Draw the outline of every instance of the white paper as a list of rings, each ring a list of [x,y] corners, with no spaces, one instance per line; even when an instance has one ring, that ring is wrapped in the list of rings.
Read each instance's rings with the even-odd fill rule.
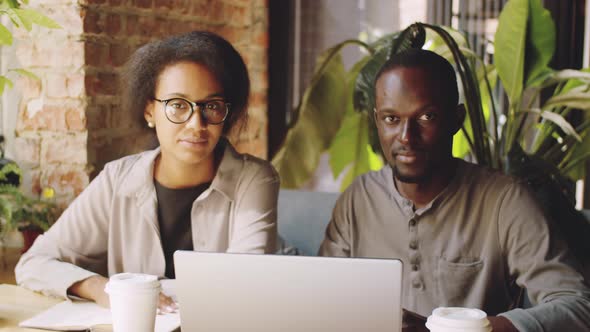
[[[19,327],[38,328],[51,330],[68,331],[74,331],[87,330],[96,325],[108,325],[112,324],[110,310],[103,308],[92,302],[77,302],[64,301],[29,319],[19,323]],[[155,332],[170,332],[175,330],[180,327],[180,317],[179,313],[169,313],[165,314],[160,314],[156,316],[155,327]]]

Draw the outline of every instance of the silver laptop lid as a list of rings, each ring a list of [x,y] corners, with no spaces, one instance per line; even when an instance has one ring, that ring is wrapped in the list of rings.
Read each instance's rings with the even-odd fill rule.
[[[369,331],[379,332],[401,331],[401,310],[402,264],[400,260],[380,259],[364,259],[268,255],[205,253],[178,250],[174,255],[178,299],[180,307],[181,327],[183,331],[243,331],[270,332],[283,331],[287,332],[316,331],[328,332]]]

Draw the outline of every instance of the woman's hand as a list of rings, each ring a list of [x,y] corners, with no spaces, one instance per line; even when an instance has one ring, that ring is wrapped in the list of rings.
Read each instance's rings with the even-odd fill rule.
[[[171,298],[167,296],[163,293],[160,293],[159,298],[158,309],[158,313],[162,314],[175,312],[178,310],[178,306],[176,302],[174,302]]]
[[[110,307],[109,298],[108,294],[104,290],[109,279],[98,275],[96,275],[73,284],[68,290],[68,294],[74,295],[86,299],[91,300],[103,307],[108,308]],[[159,313],[170,313],[178,311],[178,305],[169,297],[160,292],[158,304]]]
[[[107,283],[108,279],[104,277],[99,275],[95,275],[81,281],[77,282],[68,288],[68,294],[74,295],[86,299],[91,300],[95,302],[101,306],[107,308],[109,307],[109,299],[108,295],[104,290]]]

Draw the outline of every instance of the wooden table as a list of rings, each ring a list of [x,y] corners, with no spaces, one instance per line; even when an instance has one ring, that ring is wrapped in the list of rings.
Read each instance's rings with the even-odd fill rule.
[[[14,285],[4,284],[0,284],[0,332],[47,332],[47,330],[43,330],[17,327],[19,322],[30,318],[54,305],[64,301],[61,299],[53,298],[42,295]],[[92,331],[103,332],[112,331],[111,325],[100,325],[102,326],[93,327]]]

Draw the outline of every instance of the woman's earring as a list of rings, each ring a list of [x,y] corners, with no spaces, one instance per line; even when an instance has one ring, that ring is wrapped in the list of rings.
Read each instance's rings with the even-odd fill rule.
[[[153,122],[149,121],[148,120],[147,124],[149,128],[154,128],[155,126],[155,124]]]

